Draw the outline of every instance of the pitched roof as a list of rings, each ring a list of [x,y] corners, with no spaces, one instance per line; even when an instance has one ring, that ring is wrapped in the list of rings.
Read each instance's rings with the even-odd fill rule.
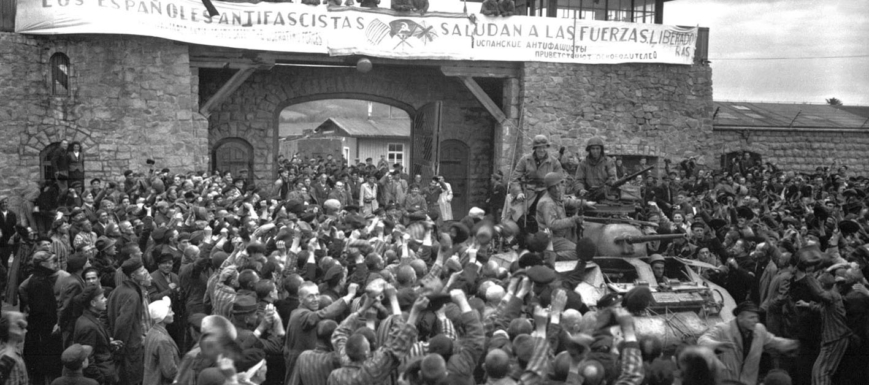
[[[792,127],[819,128],[860,128],[867,118],[846,110],[827,105],[810,104],[761,103],[741,102],[717,102],[713,103],[717,114],[713,122],[715,127],[741,126],[748,127],[790,127],[793,120]],[[863,127],[869,129],[869,124]]]
[[[836,106],[835,108],[846,111],[853,114],[858,115],[864,118],[869,118],[869,106]]]
[[[411,121],[408,119],[390,119],[374,120],[362,118],[329,118],[315,129],[315,132],[320,133],[333,127],[337,127],[345,132],[350,136],[355,137],[373,138],[378,137],[410,137]]]

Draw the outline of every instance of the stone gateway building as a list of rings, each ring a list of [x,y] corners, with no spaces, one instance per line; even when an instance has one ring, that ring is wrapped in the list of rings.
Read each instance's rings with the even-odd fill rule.
[[[334,55],[218,47],[150,37],[112,34],[40,35],[14,33],[14,22],[4,18],[0,35],[0,120],[5,140],[0,143],[0,193],[11,197],[13,205],[36,190],[38,181],[47,178],[49,152],[62,140],[81,142],[84,155],[85,178],[117,179],[126,170],[147,171],[146,158],[174,172],[209,171],[226,150],[252,165],[251,181],[264,186],[277,177],[279,113],[287,106],[319,99],[359,99],[388,104],[406,111],[413,121],[411,131],[412,172],[427,173],[443,170],[438,163],[449,163],[450,176],[464,181],[464,207],[480,206],[485,201],[489,175],[496,169],[508,174],[517,158],[529,151],[532,137],[540,133],[549,136],[555,152],[562,148],[581,157],[587,140],[593,136],[605,137],[608,155],[644,156],[662,166],[664,158],[680,159],[692,156],[712,168],[717,168],[726,141],[728,151],[740,151],[732,130],[719,134],[713,127],[713,102],[712,71],[705,60],[707,29],[699,34],[692,64],[631,63],[617,64],[556,63],[552,62],[380,58],[375,55]],[[661,23],[664,1],[658,0],[651,16],[639,13],[623,21]],[[869,171],[864,162],[854,156],[843,158],[856,173]],[[860,146],[847,151],[867,150],[867,137],[863,132],[847,136]],[[778,156],[782,168],[799,166],[801,158]],[[362,58],[371,61],[368,73],[355,68]],[[834,158],[838,149],[818,148]],[[608,19],[608,13],[592,12],[595,18]],[[5,14],[11,4],[15,1],[3,0]]]

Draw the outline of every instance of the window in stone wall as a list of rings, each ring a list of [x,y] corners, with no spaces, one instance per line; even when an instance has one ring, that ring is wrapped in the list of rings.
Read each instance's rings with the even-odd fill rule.
[[[57,96],[67,96],[69,93],[69,86],[70,60],[64,53],[54,53],[50,59],[50,67],[52,83],[52,95]]]

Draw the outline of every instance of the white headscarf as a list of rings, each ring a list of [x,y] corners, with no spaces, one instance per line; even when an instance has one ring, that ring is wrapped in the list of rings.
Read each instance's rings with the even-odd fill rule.
[[[164,297],[160,300],[149,303],[149,313],[152,320],[156,322],[161,322],[169,313],[171,309],[171,301],[169,297]]]

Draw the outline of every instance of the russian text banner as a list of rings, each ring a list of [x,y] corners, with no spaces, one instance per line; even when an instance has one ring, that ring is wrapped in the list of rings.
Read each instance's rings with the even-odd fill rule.
[[[197,44],[279,52],[324,53],[332,55],[364,55],[383,58],[509,61],[532,61],[578,63],[651,63],[692,64],[698,29],[660,25],[519,16],[505,17],[489,17],[477,14],[431,12],[423,16],[415,12],[401,13],[386,9],[314,6],[294,3],[237,3],[215,2],[221,15],[210,17],[201,2],[193,0],[18,0],[16,32],[27,34],[123,34],[149,36]]]

